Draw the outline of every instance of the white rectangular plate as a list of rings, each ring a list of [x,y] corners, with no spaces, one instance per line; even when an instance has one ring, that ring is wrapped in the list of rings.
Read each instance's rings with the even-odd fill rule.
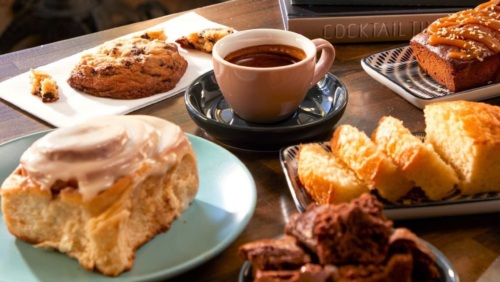
[[[422,72],[414,56],[410,46],[404,46],[369,55],[361,60],[361,64],[363,68],[370,76],[396,93],[417,107],[422,108],[426,105],[432,102],[443,101],[464,100],[477,101],[500,96],[500,83],[493,84],[468,90],[457,92],[450,92],[443,86],[437,83],[434,79]]]
[[[188,62],[188,67],[186,72],[174,89],[145,98],[129,100],[122,100],[96,97],[77,91],[70,87],[66,81],[69,77],[71,71],[83,54],[93,50],[97,47],[73,55],[60,60],[38,68],[45,71],[56,79],[60,92],[60,99],[53,103],[43,103],[40,98],[30,94],[29,72],[24,73],[0,83],[0,97],[31,114],[57,127],[67,126],[91,117],[122,114],[128,113],[172,96],[181,92],[197,77],[213,68],[211,55],[197,51],[179,48],[180,54],[184,56]],[[208,20],[193,12],[189,12],[148,29],[163,28],[168,38],[167,42],[173,42],[179,37],[210,27],[217,27],[221,25]],[[143,31],[124,36],[124,37],[143,32]]]

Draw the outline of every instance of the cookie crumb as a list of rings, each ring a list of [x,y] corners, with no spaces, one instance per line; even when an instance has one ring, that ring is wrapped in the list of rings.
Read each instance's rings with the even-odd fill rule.
[[[31,67],[30,72],[31,94],[40,97],[44,103],[49,103],[57,101],[59,98],[59,90],[56,81],[49,74],[44,71],[33,69]]]
[[[194,32],[179,38],[175,41],[183,48],[188,49],[193,49],[201,51],[207,53],[212,53],[213,45],[219,40],[226,36],[235,32],[234,28],[224,27],[220,27],[216,28],[210,28],[204,29],[198,32]]]

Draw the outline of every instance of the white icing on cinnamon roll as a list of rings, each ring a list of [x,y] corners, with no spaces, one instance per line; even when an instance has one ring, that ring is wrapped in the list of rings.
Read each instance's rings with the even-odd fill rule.
[[[176,125],[165,120],[151,116],[127,115],[95,118],[71,127],[56,129],[35,142],[21,157],[21,164],[28,176],[44,190],[50,190],[56,181],[71,182],[76,182],[79,190],[84,200],[90,199],[102,191],[110,188],[117,179],[126,175],[133,174],[141,180],[152,174],[165,173],[177,159],[182,157],[189,142],[180,128]],[[146,167],[146,173],[135,173],[140,169]]]

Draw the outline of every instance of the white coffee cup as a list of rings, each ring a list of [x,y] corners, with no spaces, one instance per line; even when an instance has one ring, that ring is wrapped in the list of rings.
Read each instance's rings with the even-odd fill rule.
[[[275,29],[252,29],[231,34],[221,39],[215,44],[212,52],[215,77],[224,98],[235,113],[244,120],[255,123],[270,123],[282,121],[290,117],[298,108],[304,99],[309,89],[321,80],[330,69],[335,59],[335,49],[329,42],[323,39],[310,39],[294,32]],[[298,58],[297,62],[287,65],[271,67],[247,66],[230,62],[224,58],[237,51],[251,46],[249,53],[257,53],[263,50],[252,46],[261,46],[263,45],[290,46],[303,50],[303,58]],[[295,48],[285,48],[282,53],[287,53]],[[317,53],[321,53],[318,60]]]

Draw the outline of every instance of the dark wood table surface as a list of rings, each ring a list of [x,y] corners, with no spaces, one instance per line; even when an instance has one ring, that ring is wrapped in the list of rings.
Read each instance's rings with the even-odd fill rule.
[[[174,281],[236,281],[243,262],[236,255],[237,247],[244,243],[258,239],[275,237],[283,233],[284,226],[289,215],[297,211],[287,186],[277,153],[250,152],[229,148],[248,168],[255,180],[258,194],[256,210],[249,224],[243,232],[226,250],[202,265],[172,279]],[[396,221],[395,226],[409,228],[422,238],[434,245],[449,259],[459,275],[461,281],[477,281],[488,268],[500,273],[500,213]],[[337,57],[330,71],[342,80],[348,89],[349,100],[346,110],[339,122],[333,126],[332,131],[338,124],[351,124],[370,134],[376,126],[377,121],[384,115],[391,115],[402,120],[411,131],[424,131],[424,122],[422,110],[412,105],[389,89],[376,81],[363,71],[360,61],[364,56],[387,49],[408,44],[405,42],[336,45]],[[91,47],[124,34],[143,29],[176,16],[169,16],[46,45],[7,54],[0,56],[0,81]],[[197,13],[213,21],[242,30],[256,28],[275,28],[282,29],[283,25],[277,0],[236,0],[196,9]],[[0,143],[31,133],[51,128],[52,126],[0,99]],[[216,142],[192,121],[185,109],[183,95],[180,94],[133,112],[133,114],[145,114],[161,117],[180,125],[184,131]],[[500,105],[500,99],[489,99],[485,102]],[[500,281],[500,276],[497,276],[490,281]]]

